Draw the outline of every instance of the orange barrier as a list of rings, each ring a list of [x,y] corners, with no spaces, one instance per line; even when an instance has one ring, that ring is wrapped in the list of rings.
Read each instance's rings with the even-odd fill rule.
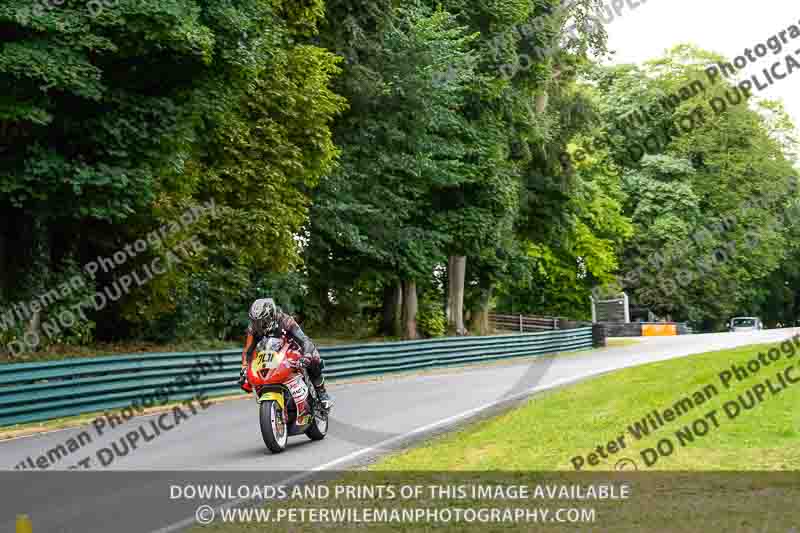
[[[674,324],[642,324],[642,336],[672,336],[677,335],[677,326]]]

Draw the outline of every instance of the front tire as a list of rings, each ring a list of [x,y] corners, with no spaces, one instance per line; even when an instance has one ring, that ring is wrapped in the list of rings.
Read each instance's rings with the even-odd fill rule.
[[[288,429],[284,417],[283,411],[278,403],[273,400],[267,400],[260,403],[260,410],[259,415],[262,437],[268,449],[274,453],[279,453],[284,451],[286,447],[288,439]]]

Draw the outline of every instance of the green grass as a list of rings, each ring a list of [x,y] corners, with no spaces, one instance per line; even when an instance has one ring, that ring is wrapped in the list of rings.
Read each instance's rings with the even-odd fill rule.
[[[628,457],[641,464],[639,451],[654,446],[662,437],[670,437],[677,445],[673,454],[659,460],[651,469],[700,471],[717,470],[799,470],[800,463],[800,382],[773,396],[767,394],[761,404],[730,421],[722,410],[723,403],[768,377],[775,381],[775,372],[791,364],[795,367],[794,375],[800,376],[800,356],[774,363],[746,381],[733,383],[729,390],[722,387],[717,374],[736,362],[746,361],[772,345],[762,345],[702,354],[619,371],[536,397],[524,406],[385,460],[372,468],[391,471],[406,470],[573,470],[570,458],[579,455],[585,456],[596,447],[624,434],[627,447],[591,470],[611,470],[619,458]],[[716,384],[719,394],[637,442],[625,428],[653,410],[670,407],[683,396],[691,394],[709,384]],[[703,437],[698,437],[685,447],[678,447],[674,432],[714,409],[718,411],[719,428],[713,428]]]
[[[6,353],[0,354],[0,363],[14,363],[48,361],[78,358],[87,358],[108,355],[139,353],[157,353],[223,350],[241,348],[242,343],[233,341],[207,340],[193,340],[166,344],[140,341],[135,341],[115,343],[96,343],[90,346],[54,345],[40,352],[34,352],[11,356]]]
[[[616,338],[612,339],[607,339],[607,347],[618,347],[634,345],[638,344],[642,341],[637,338]]]
[[[53,345],[42,351],[26,353],[15,356],[5,353],[0,353],[0,364],[7,363],[50,361],[77,358],[85,358],[108,355],[139,353],[158,353],[203,351],[237,349],[241,349],[244,341],[243,337],[240,341],[232,341],[209,339],[199,339],[188,341],[168,343],[160,343],[141,341],[131,341],[115,343],[97,343],[87,346],[65,345]],[[319,346],[331,346],[343,344],[385,342],[401,340],[397,338],[381,337],[357,337],[349,335],[311,335],[312,340]]]

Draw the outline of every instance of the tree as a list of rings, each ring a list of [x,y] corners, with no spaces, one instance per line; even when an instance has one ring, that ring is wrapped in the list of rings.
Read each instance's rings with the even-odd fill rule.
[[[322,264],[316,268],[340,273],[327,278],[365,277],[378,280],[391,287],[402,282],[404,335],[415,338],[416,290],[418,280],[428,279],[443,256],[449,237],[434,221],[436,192],[459,178],[465,149],[466,125],[459,111],[465,99],[465,87],[473,74],[474,60],[469,51],[470,36],[456,24],[453,16],[443,10],[431,11],[418,5],[402,10],[396,25],[387,25],[381,36],[382,47],[364,58],[362,63],[350,66],[351,73],[363,83],[349,85],[351,108],[336,126],[336,139],[343,152],[340,167],[323,181],[315,199],[311,228],[312,242],[309,259]],[[445,79],[437,74],[449,68],[454,75]],[[396,302],[393,290],[387,289],[384,297]]]
[[[329,90],[329,80],[338,73],[334,55],[306,43],[324,12],[321,0],[303,2],[244,0],[233,6],[223,1],[129,2],[95,11],[84,1],[45,6],[33,1],[0,4],[0,23],[4,28],[0,58],[0,142],[5,148],[0,155],[0,249],[14,248],[19,253],[0,256],[0,296],[8,301],[24,299],[72,272],[70,266],[111,254],[160,225],[172,222],[189,204],[217,199],[219,217],[196,228],[211,251],[205,274],[225,297],[236,293],[253,270],[284,269],[299,262],[294,235],[307,216],[308,192],[336,157],[328,124],[344,103]],[[126,335],[132,326],[172,312],[178,303],[184,303],[202,258],[196,257],[120,303],[100,310],[103,337]],[[111,284],[126,272],[103,272],[86,284],[93,288]],[[167,251],[150,249],[125,265],[133,268]],[[253,235],[264,235],[267,245],[252,246]],[[41,279],[22,281],[30,270],[42,274]]]
[[[670,51],[667,56],[647,63],[643,69],[616,67],[601,76],[598,108],[609,129],[603,133],[613,160],[624,169],[624,184],[629,199],[624,210],[635,221],[636,236],[625,249],[624,283],[636,300],[663,316],[692,321],[705,328],[716,328],[738,310],[749,308],[760,287],[788,256],[783,211],[787,202],[796,195],[796,181],[787,149],[793,146],[791,127],[774,103],[736,98],[737,89],[724,79],[711,84],[704,69],[723,58],[684,44]],[[644,146],[635,158],[630,157],[632,144]]]
[[[465,165],[466,171],[462,182],[454,184],[447,192],[440,224],[453,235],[448,264],[449,291],[448,306],[451,332],[462,332],[461,302],[464,298],[465,280],[471,306],[470,313],[479,332],[486,332],[489,307],[494,283],[503,277],[509,266],[506,262],[514,255],[508,248],[518,249],[511,236],[521,206],[526,209],[528,186],[526,172],[532,160],[552,136],[558,112],[546,114],[548,98],[561,81],[570,79],[575,66],[586,59],[588,48],[600,53],[604,49],[605,33],[588,24],[587,16],[594,3],[590,1],[576,2],[566,8],[556,2],[520,1],[506,3],[500,11],[495,2],[446,2],[469,27],[481,35],[474,45],[479,58],[480,75],[473,84],[472,96],[463,112],[476,132]]]

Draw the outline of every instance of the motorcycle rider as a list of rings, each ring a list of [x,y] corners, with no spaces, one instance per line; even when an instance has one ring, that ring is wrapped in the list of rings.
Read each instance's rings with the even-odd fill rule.
[[[251,388],[246,378],[246,370],[252,359],[254,350],[260,340],[264,337],[281,337],[285,334],[289,339],[294,341],[303,353],[303,357],[297,362],[297,367],[305,367],[321,402],[325,409],[330,409],[334,403],[325,388],[325,380],[323,375],[324,363],[317,349],[311,340],[301,329],[293,317],[281,311],[276,305],[272,298],[256,299],[251,306],[248,314],[249,324],[246,330],[246,341],[242,356],[242,366],[239,383],[243,390],[250,392]]]

